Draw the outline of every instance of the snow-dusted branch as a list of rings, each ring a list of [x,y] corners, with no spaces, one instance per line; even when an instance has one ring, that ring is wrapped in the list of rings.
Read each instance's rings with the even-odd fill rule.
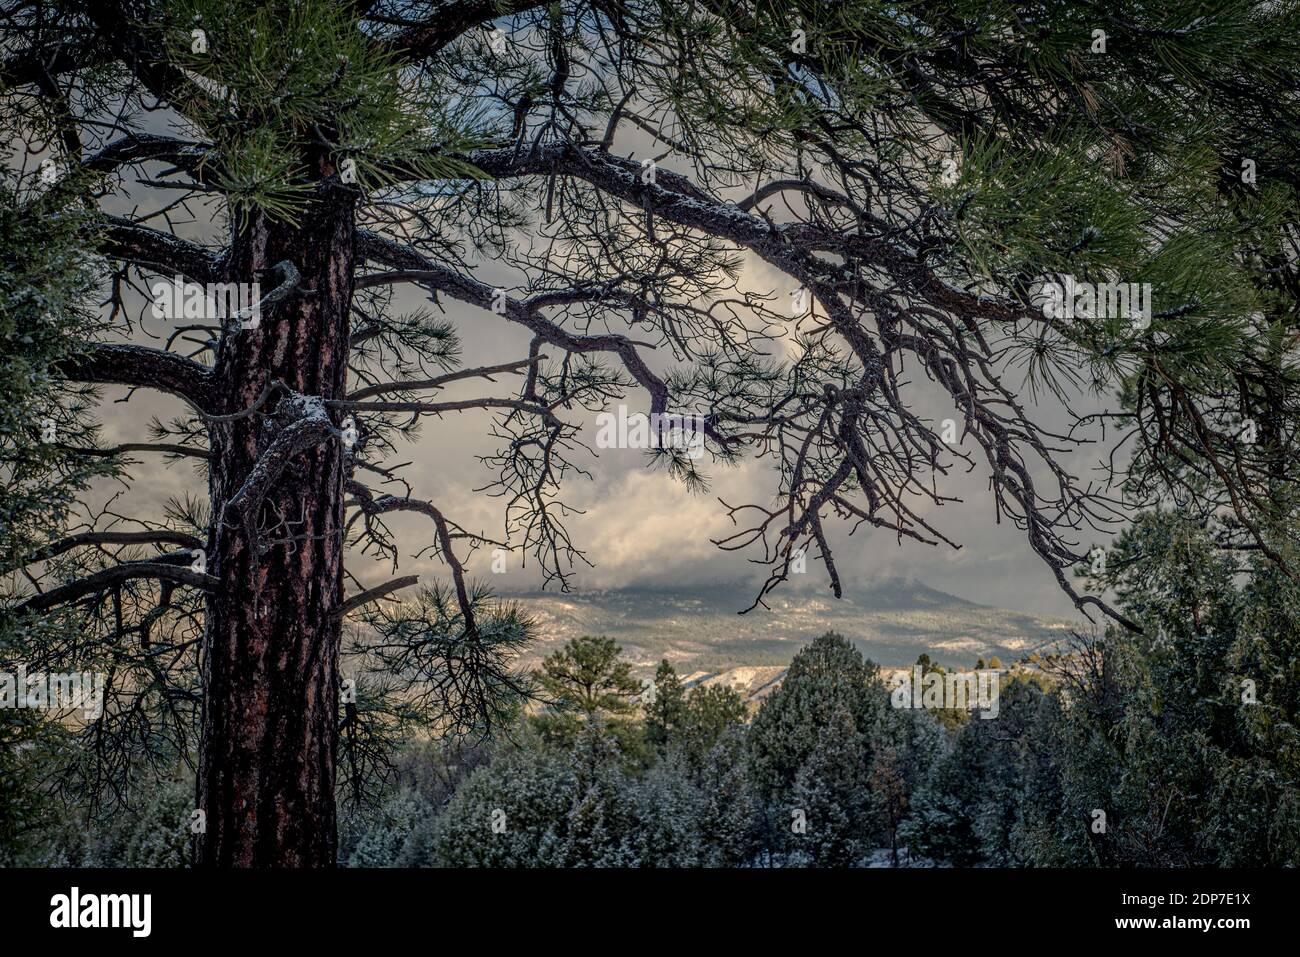
[[[224,514],[225,520],[237,520],[248,533],[251,545],[256,543],[256,517],[263,501],[292,458],[303,451],[323,441],[336,431],[320,398],[294,395],[281,400],[277,413],[291,412],[296,414],[290,422],[284,426],[261,455],[238,490],[226,503]]]
[[[132,344],[95,343],[70,359],[60,361],[54,368],[58,374],[71,381],[153,388],[181,396],[199,410],[210,408],[213,401],[213,375],[208,367],[172,353]]]
[[[205,283],[220,281],[223,262],[220,255],[196,243],[142,225],[122,217],[108,215],[102,218],[99,232],[100,248],[108,256],[136,266],[145,267],[166,276],[181,275],[192,281]]]

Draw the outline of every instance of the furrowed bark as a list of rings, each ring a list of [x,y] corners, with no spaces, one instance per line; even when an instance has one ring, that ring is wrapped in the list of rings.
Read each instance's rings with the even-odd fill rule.
[[[319,401],[344,398],[353,264],[353,200],[327,185],[297,229],[256,216],[234,240],[227,280],[274,284],[273,267],[287,259],[299,269],[299,290],[263,313],[259,327],[228,334],[217,362],[222,417],[210,422],[212,522],[208,570],[222,585],[208,600],[203,663],[204,701],[197,799],[207,818],[198,858],[204,867],[327,867],[336,863],[335,762],[338,720],[338,660],[341,610],[343,606],[342,557],[344,453],[338,437],[312,424],[314,442],[290,442],[294,451],[286,459],[272,443],[289,429],[304,432],[302,406],[320,416]],[[243,415],[277,380],[299,397],[270,400],[254,414]]]

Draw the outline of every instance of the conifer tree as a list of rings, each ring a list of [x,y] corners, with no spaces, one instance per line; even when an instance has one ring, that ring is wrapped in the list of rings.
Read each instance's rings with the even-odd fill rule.
[[[656,668],[653,697],[645,706],[646,736],[650,745],[660,750],[665,749],[676,732],[680,729],[685,718],[685,696],[680,679],[668,659],[663,659]]]
[[[637,710],[637,699],[643,689],[643,683],[631,675],[631,663],[621,657],[619,646],[609,637],[584,636],[572,640],[546,658],[537,677],[537,685],[548,708],[535,718],[546,736],[561,743],[570,744],[579,732],[588,728],[608,728],[616,733],[626,745],[633,736],[627,733],[627,721]]]

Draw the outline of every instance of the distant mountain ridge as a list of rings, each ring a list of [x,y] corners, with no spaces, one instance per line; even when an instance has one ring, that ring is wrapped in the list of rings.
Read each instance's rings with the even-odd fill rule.
[[[699,671],[718,673],[742,666],[784,667],[804,644],[830,629],[842,633],[878,664],[891,667],[909,665],[922,651],[944,664],[967,665],[996,654],[1006,664],[1067,636],[1078,622],[987,606],[939,591],[915,580],[895,578],[847,586],[842,600],[812,586],[781,588],[766,598],[769,609],[760,607],[742,616],[736,613],[750,605],[758,589],[751,583],[704,584],[683,588],[636,588],[592,590],[572,593],[528,592],[501,596],[516,601],[538,621],[540,640],[523,663],[532,664],[568,639],[585,634],[603,634],[617,639],[642,675],[666,656],[683,675]]]

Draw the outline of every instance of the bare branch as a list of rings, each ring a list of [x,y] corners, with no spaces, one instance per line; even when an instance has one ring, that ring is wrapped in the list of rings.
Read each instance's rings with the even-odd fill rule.
[[[111,457],[132,452],[150,452],[209,460],[212,454],[204,449],[184,445],[163,443],[123,443],[107,448],[61,446],[69,451],[82,455],[100,457]]]
[[[81,579],[36,595],[16,606],[16,611],[46,612],[58,606],[70,603],[88,595],[100,593],[131,580],[149,579],[180,584],[198,588],[211,589],[219,584],[218,580],[211,576],[193,571],[187,567],[155,562],[124,563],[104,570]]]
[[[355,610],[396,591],[417,584],[419,580],[418,574],[396,578],[353,596],[344,601],[336,613],[340,618]]]
[[[101,250],[110,257],[169,276],[179,274],[195,282],[215,282],[221,279],[223,261],[220,256],[197,244],[150,228],[118,216],[104,216],[99,234]]]
[[[46,560],[79,547],[94,545],[129,545],[159,543],[175,544],[184,548],[195,549],[202,547],[202,543],[193,535],[170,529],[156,529],[140,531],[94,531],[75,534],[46,545],[27,559],[28,563]]]
[[[406,58],[414,60],[428,58],[471,29],[499,18],[546,6],[546,0],[449,0],[439,4],[425,21],[409,27],[386,45],[391,50]]]
[[[540,359],[535,357],[494,366],[463,370],[430,379],[397,381],[372,385],[355,391],[348,395],[348,400],[355,402],[378,395],[394,392],[417,391],[442,388],[450,383],[471,378],[485,378],[490,380],[493,375],[514,372],[537,363]]]
[[[58,362],[53,368],[58,374],[72,381],[153,388],[183,397],[199,410],[208,409],[213,401],[214,376],[208,367],[175,354],[133,344],[99,343],[90,346],[83,354]]]

